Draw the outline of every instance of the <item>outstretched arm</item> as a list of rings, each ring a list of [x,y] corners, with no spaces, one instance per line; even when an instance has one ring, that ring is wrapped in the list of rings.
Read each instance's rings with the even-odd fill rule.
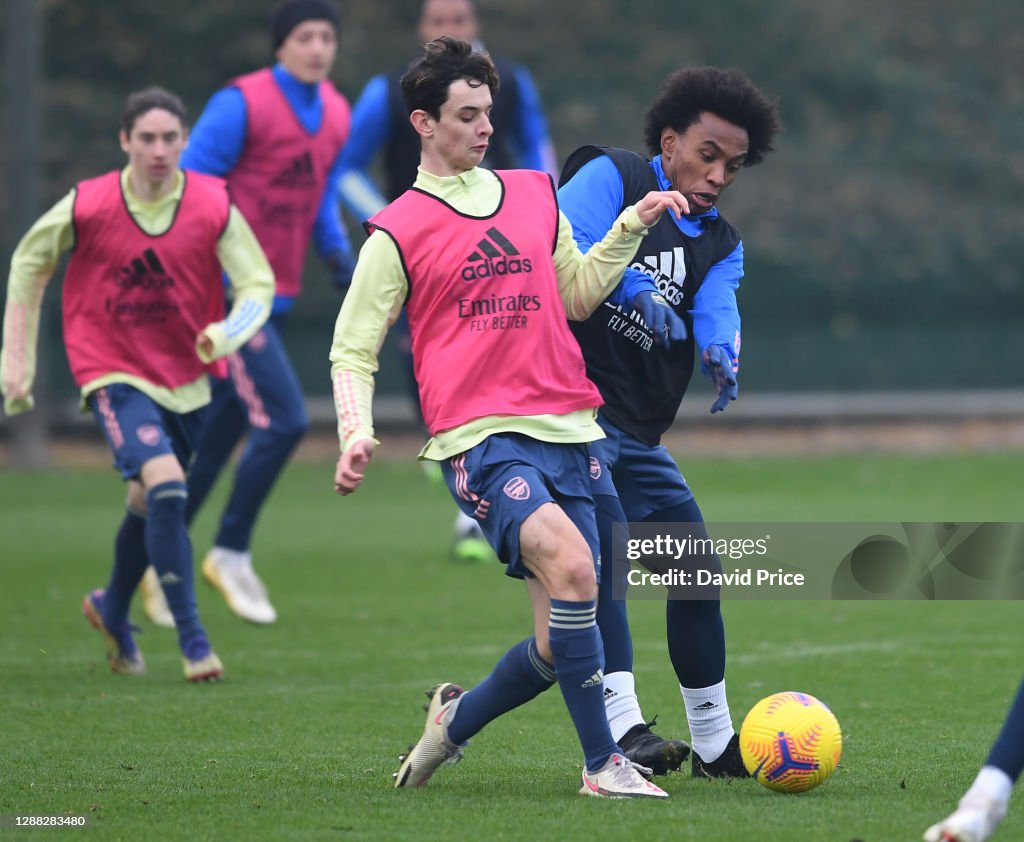
[[[624,269],[636,253],[640,240],[665,212],[678,218],[689,210],[684,196],[676,191],[652,191],[644,196],[641,200],[618,215],[602,240],[594,244],[584,255],[577,247],[573,238],[572,227],[567,218],[559,211],[558,236],[554,258],[561,296],[570,320],[584,320],[591,314],[618,284]]]
[[[613,161],[606,155],[601,155],[586,163],[558,192],[560,207],[572,225],[574,238],[581,252],[587,253],[594,244],[602,239],[613,223],[624,201],[624,190],[621,176]],[[641,270],[628,266],[623,271],[621,280],[607,297],[609,301],[627,311],[635,308],[651,330],[656,342],[663,344],[684,340],[687,334],[685,323],[662,296],[652,278]]]
[[[712,381],[719,395],[711,409],[712,414],[723,410],[738,396],[737,380],[741,342],[741,321],[736,298],[736,293],[743,275],[743,247],[741,241],[728,256],[710,268],[695,296],[693,313],[695,337],[698,347],[704,349],[701,356],[702,370]]]
[[[228,224],[217,245],[217,256],[232,286],[232,308],[224,320],[207,326],[200,335],[197,347],[198,356],[205,362],[225,356],[238,349],[257,333],[270,315],[275,291],[275,281],[272,269],[254,233],[241,213],[232,205],[229,212]]]

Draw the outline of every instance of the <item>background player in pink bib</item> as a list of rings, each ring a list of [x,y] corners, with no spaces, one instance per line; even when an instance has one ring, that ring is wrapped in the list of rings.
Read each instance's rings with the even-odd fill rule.
[[[273,272],[245,219],[232,204],[222,180],[179,169],[179,158],[186,142],[185,109],[178,97],[160,88],[150,88],[127,97],[119,140],[129,162],[125,169],[82,182],[37,221],[20,242],[12,258],[0,361],[0,382],[8,415],[31,409],[41,298],[62,253],[73,249],[64,282],[63,308],[65,345],[74,378],[114,453],[116,467],[128,483],[127,511],[115,541],[113,570],[107,587],[85,595],[83,613],[109,642],[108,660],[114,673],[142,674],[146,667],[128,621],[129,603],[149,563],[162,583],[178,635],[188,681],[220,679],[224,669],[199,621],[194,596],[192,550],[186,526],[187,490],[184,477],[211,395],[206,371],[257,332],[269,314],[273,291]],[[225,319],[221,266],[230,274],[234,305]]]
[[[328,78],[337,52],[338,11],[329,0],[283,0],[272,13],[271,33],[277,64],[237,78],[212,97],[200,117],[182,159],[185,167],[225,178],[236,203],[250,223],[273,268],[277,282],[272,315],[262,330],[229,358],[229,378],[215,382],[213,402],[189,479],[189,522],[195,517],[237,444],[247,434],[227,504],[222,512],[212,547],[202,563],[204,577],[222,593],[232,611],[252,623],[273,624],[277,616],[264,583],[252,566],[251,541],[259,515],[289,457],[310,426],[300,385],[284,346],[283,334],[288,314],[302,289],[302,268],[311,239],[331,270],[337,287],[347,286],[355,260],[342,224],[336,195],[341,150],[349,134],[350,107]],[[162,615],[157,588],[147,588],[147,614],[158,623]]]

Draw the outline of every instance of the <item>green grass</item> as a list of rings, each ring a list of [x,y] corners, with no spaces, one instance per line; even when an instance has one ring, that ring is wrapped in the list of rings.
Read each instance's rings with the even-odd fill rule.
[[[453,507],[411,464],[379,463],[358,495],[342,500],[331,493],[332,465],[294,465],[282,480],[257,532],[257,559],[282,618],[275,627],[257,628],[238,621],[203,583],[198,586],[201,615],[229,672],[221,685],[193,687],[183,681],[173,633],[148,626],[140,639],[150,670],[142,679],[110,675],[100,639],[79,614],[81,596],[106,578],[122,490],[112,470],[0,474],[1,573],[0,636],[0,813],[87,813],[103,839],[398,839],[402,838],[585,839],[593,835],[654,840],[911,840],[953,806],[983,760],[1020,679],[1019,603],[735,602],[724,605],[729,641],[729,693],[735,722],[758,698],[781,689],[805,689],[830,703],[845,731],[842,767],[825,786],[801,796],[776,795],[750,782],[706,782],[675,774],[667,779],[668,803],[604,802],[575,796],[581,755],[559,696],[555,691],[493,723],[474,739],[463,764],[442,770],[422,791],[396,792],[390,786],[397,753],[420,734],[422,691],[439,680],[480,681],[507,646],[530,633],[525,590],[489,565],[458,566],[445,558]],[[683,461],[708,520],[1011,520],[1019,518],[1022,454],[946,456]],[[641,702],[665,735],[686,736],[684,716],[663,640],[663,607],[639,600],[630,604]],[[198,553],[205,552],[214,527],[211,506],[193,531]],[[1000,837],[1024,836],[1024,808],[1017,806]]]

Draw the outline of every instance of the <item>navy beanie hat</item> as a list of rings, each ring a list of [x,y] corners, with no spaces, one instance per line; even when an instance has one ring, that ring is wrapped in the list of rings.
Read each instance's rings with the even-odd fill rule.
[[[337,30],[339,26],[339,16],[336,7],[327,0],[285,0],[274,9],[271,20],[271,31],[274,51],[280,47],[294,28],[306,20],[324,20],[334,25]]]

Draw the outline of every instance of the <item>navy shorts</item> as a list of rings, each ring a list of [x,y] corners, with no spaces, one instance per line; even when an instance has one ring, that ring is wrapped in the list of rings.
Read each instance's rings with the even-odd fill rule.
[[[628,522],[642,521],[654,513],[690,501],[694,496],[674,459],[663,445],[650,446],[612,424],[599,412],[598,421],[608,438],[590,443],[592,490],[593,495],[618,495]]]
[[[461,510],[478,521],[485,536],[506,568],[507,575],[519,578],[532,576],[520,558],[519,540],[522,523],[544,503],[553,502],[560,506],[585,538],[595,561],[599,558],[599,544],[588,468],[589,455],[585,444],[552,444],[514,433],[502,433],[490,436],[475,447],[441,463],[443,475],[451,493]]]
[[[158,456],[173,454],[187,472],[202,427],[205,407],[186,414],[175,413],[159,405],[143,392],[128,384],[116,383],[98,389],[88,395],[87,402],[114,454],[114,466],[125,480],[138,479],[144,463]]]

